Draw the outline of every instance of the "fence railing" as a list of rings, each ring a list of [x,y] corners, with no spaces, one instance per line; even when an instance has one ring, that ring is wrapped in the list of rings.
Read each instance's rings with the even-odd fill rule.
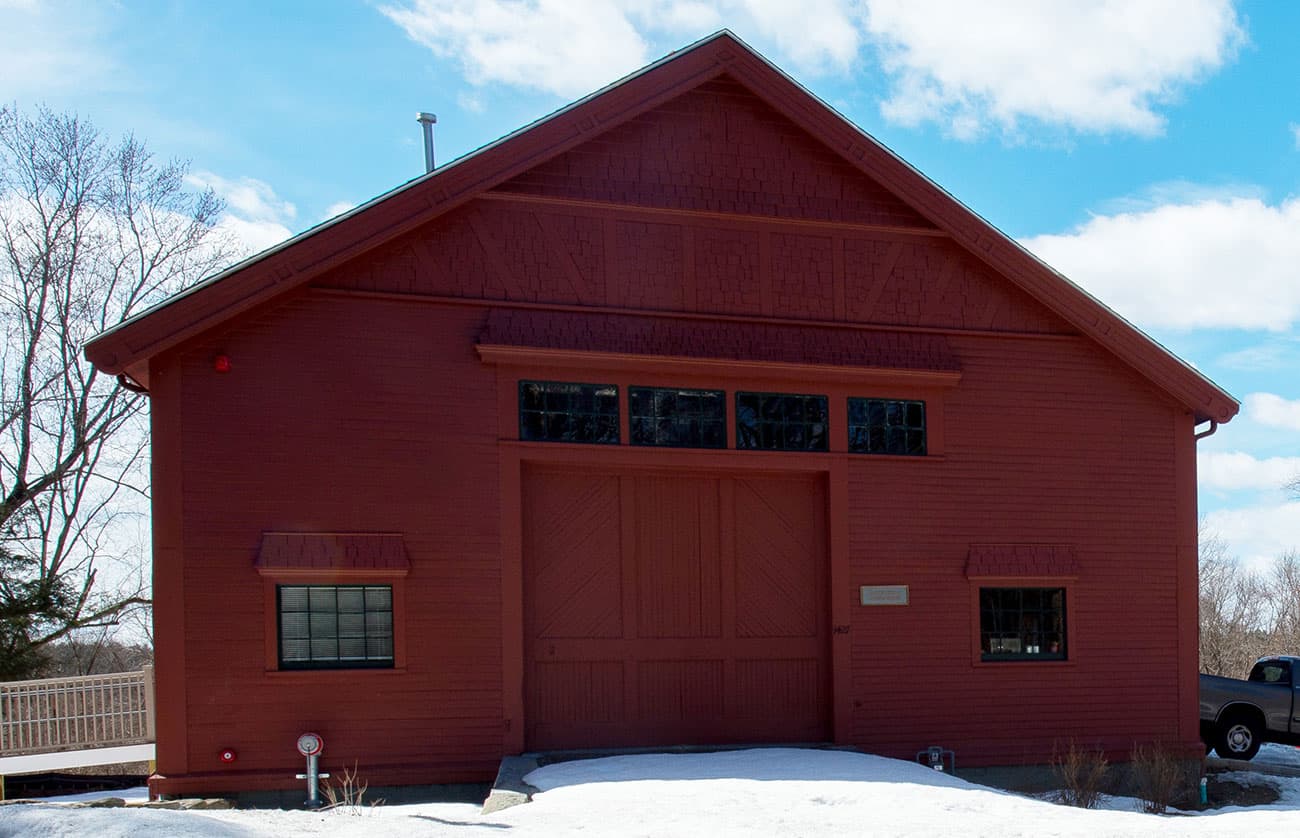
[[[104,675],[0,683],[0,756],[5,756],[95,748],[151,742],[155,740],[153,667],[145,666],[141,671]]]

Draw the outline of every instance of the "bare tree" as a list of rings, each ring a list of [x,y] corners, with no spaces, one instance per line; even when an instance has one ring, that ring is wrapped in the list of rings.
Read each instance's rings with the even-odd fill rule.
[[[1292,550],[1276,558],[1271,568],[1267,582],[1272,610],[1270,639],[1276,647],[1275,652],[1295,653],[1300,647],[1300,554]]]
[[[41,109],[30,117],[11,107],[0,108],[0,351],[0,639],[0,678],[20,677],[38,666],[42,647],[77,630],[112,623],[126,610],[149,605],[142,550],[124,534],[123,517],[142,511],[148,488],[143,396],[98,373],[81,355],[86,340],[228,262],[230,247],[212,227],[223,207],[210,191],[196,193],[185,188],[183,163],[160,163],[132,136],[112,145],[87,121]]]
[[[1274,614],[1272,589],[1258,575],[1243,567],[1229,554],[1227,545],[1218,534],[1202,528],[1200,535],[1199,562],[1200,587],[1199,596],[1200,672],[1241,678],[1256,658],[1266,652],[1272,641],[1272,634],[1267,627]]]

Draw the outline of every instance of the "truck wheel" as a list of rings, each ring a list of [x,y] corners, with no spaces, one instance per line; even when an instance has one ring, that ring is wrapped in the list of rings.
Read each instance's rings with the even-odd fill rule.
[[[1220,722],[1214,749],[1220,757],[1228,759],[1251,760],[1257,753],[1261,745],[1259,724],[1254,720],[1243,716],[1232,716]]]

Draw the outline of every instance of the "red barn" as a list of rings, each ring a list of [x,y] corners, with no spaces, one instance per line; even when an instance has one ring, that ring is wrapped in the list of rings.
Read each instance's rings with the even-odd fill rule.
[[[298,734],[323,734],[326,769],[355,763],[371,785],[488,780],[502,755],[537,749],[724,743],[837,742],[907,759],[929,744],[954,749],[960,766],[1046,763],[1055,742],[1070,738],[1125,754],[1135,740],[1197,747],[1196,426],[1230,420],[1239,405],[1227,394],[1017,245],[727,33],[717,34],[530,126],[227,271],[98,337],[86,352],[100,368],[149,389],[152,405],[158,736],[156,792],[174,794],[296,787]]]

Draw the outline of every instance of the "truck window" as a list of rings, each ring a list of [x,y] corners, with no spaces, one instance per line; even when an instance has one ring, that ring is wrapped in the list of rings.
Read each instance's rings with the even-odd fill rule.
[[[1291,684],[1290,663],[1281,661],[1267,661],[1255,664],[1250,673],[1248,680],[1253,682]]]

